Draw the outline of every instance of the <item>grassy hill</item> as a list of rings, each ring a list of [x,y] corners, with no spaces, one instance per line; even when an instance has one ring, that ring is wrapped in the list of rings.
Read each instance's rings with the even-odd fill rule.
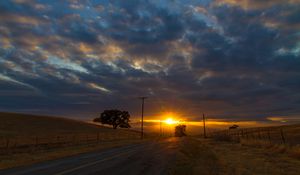
[[[67,135],[71,134],[90,133],[96,133],[114,135],[127,134],[125,135],[132,134],[139,134],[129,130],[119,130],[121,129],[114,130],[110,128],[91,124],[80,121],[69,119],[56,117],[42,116],[12,113],[6,113],[0,112],[0,137],[6,137],[13,138],[17,137],[48,136]]]
[[[6,113],[0,112],[0,169],[8,168],[17,166],[26,165],[42,161],[49,160],[86,152],[98,150],[135,143],[140,142],[140,135],[137,131],[126,129],[119,129],[115,130],[111,128],[87,123],[86,122],[56,117],[31,115],[12,113]]]

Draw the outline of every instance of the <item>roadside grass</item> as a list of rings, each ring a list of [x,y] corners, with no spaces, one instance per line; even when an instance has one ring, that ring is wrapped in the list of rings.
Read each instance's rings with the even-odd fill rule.
[[[4,169],[16,167],[29,165],[40,162],[71,156],[83,153],[94,151],[100,151],[105,149],[118,147],[133,144],[135,144],[147,141],[148,140],[119,140],[121,141],[104,142],[100,143],[96,143],[81,145],[69,146],[61,147],[53,149],[45,150],[44,149],[40,150],[34,150],[24,153],[9,153],[0,155],[0,169]]]
[[[292,125],[288,125],[265,127],[253,128],[249,128],[230,130],[226,130],[212,134],[212,138],[216,141],[221,142],[227,142],[238,143],[245,146],[264,149],[266,153],[267,152],[273,154],[283,154],[286,156],[300,160],[300,124],[296,124]]]
[[[259,140],[263,140],[271,142],[274,144],[279,144],[283,143],[291,145],[295,145],[300,144],[300,124],[294,124],[292,125],[286,125],[276,126],[262,127],[244,128],[224,130],[220,131],[212,132],[211,135],[214,139],[221,141],[239,141],[239,139]]]
[[[179,151],[176,158],[175,163],[170,170],[170,175],[192,175],[196,174],[207,175],[261,175],[269,174],[276,175],[299,175],[300,173],[299,147],[294,146],[289,148],[283,145],[273,145],[269,143],[265,143],[261,142],[259,147],[257,142],[239,143],[234,142],[218,141],[211,139],[189,138],[181,138],[183,139],[179,147]],[[251,146],[248,144],[254,144]]]
[[[296,145],[280,144],[275,144],[269,141],[265,140],[246,139],[240,139],[240,144],[244,146],[246,146],[257,147],[262,148],[271,153],[278,154],[285,154],[292,158],[295,158],[300,160],[300,145]]]
[[[183,140],[180,145],[178,154],[177,154],[175,163],[173,167],[171,169],[170,174],[175,175],[182,175],[186,174],[193,175],[199,174],[204,175],[217,175],[221,172],[221,167],[220,162],[216,154],[208,147],[206,145],[195,139],[187,137],[188,138],[182,138]]]
[[[251,174],[260,175],[268,174],[277,175],[300,175],[300,160],[294,157],[299,150],[294,147],[288,148],[286,147],[288,146],[272,144],[268,142],[253,140],[251,143],[248,139],[246,143],[241,140],[241,143],[231,142],[217,141],[210,139],[203,141],[204,143],[218,155],[219,161],[222,162],[223,170],[221,174],[240,175],[253,175]],[[289,155],[293,154],[294,156]]]

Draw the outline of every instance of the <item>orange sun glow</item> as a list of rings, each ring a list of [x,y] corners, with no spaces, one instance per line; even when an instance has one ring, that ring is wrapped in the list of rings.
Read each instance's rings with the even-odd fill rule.
[[[175,124],[179,122],[171,118],[169,118],[165,120],[165,123],[169,125]]]

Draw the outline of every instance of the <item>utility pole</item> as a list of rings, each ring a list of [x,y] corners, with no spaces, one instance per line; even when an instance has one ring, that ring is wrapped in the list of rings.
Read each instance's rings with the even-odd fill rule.
[[[144,111],[144,100],[148,98],[146,97],[140,97],[138,98],[142,100],[142,107],[141,122],[141,139],[143,139],[144,135],[143,129],[143,125]]]
[[[206,133],[206,129],[205,120],[205,116],[203,112],[203,128],[204,138],[207,138]]]

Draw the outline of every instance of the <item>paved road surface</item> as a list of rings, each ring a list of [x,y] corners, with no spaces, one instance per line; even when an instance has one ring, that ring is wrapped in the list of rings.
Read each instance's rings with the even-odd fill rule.
[[[168,167],[171,165],[175,155],[179,140],[178,138],[170,138],[165,140],[148,142],[146,143],[115,148],[100,152],[96,152],[81,154],[76,156],[35,164],[30,166],[11,169],[0,171],[0,175],[120,175],[126,174],[131,175],[146,175],[167,174]]]

